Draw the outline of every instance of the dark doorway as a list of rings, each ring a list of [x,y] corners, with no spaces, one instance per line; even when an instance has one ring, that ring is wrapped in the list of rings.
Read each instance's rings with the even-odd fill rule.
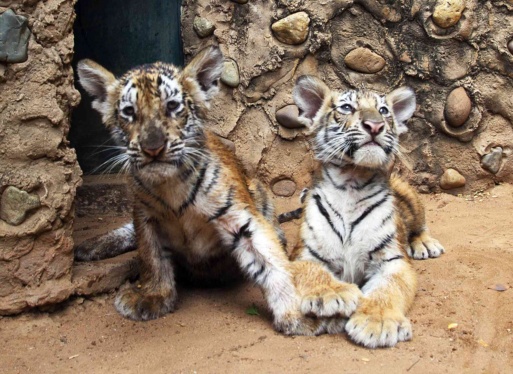
[[[156,61],[168,62],[182,66],[183,56],[180,29],[180,14],[181,0],[162,1],[158,0],[79,0],[75,7],[77,17],[74,25],[75,45],[74,68],[79,60],[86,58],[94,60],[118,76],[135,66]],[[99,167],[117,153],[105,147],[113,144],[108,133],[101,123],[100,117],[91,107],[91,98],[76,84],[82,95],[81,104],[73,111],[69,136],[71,146],[76,149],[79,163],[85,174],[105,172],[105,168]]]

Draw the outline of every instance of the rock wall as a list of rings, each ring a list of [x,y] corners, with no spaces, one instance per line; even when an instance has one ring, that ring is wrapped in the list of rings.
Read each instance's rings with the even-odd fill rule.
[[[73,259],[72,246],[73,201],[81,173],[73,150],[68,147],[67,135],[71,108],[79,102],[80,96],[73,86],[71,63],[73,52],[73,22],[75,17],[72,0],[30,0],[18,1],[0,0],[0,315],[16,313],[29,307],[58,302],[67,298],[73,291],[71,280]]]
[[[513,116],[513,1],[443,0],[317,0],[183,0],[182,25],[185,52],[188,57],[207,44],[219,44],[228,59],[222,80],[225,85],[211,112],[214,131],[235,143],[236,152],[249,172],[270,184],[277,197],[278,205],[284,210],[298,206],[298,194],[310,181],[314,162],[291,96],[293,85],[297,77],[303,74],[314,74],[324,79],[332,89],[341,89],[363,86],[385,92],[399,85],[409,85],[417,92],[418,108],[409,125],[410,131],[402,140],[402,157],[396,168],[424,193],[446,190],[452,193],[467,193],[487,187],[499,182],[512,182]]]

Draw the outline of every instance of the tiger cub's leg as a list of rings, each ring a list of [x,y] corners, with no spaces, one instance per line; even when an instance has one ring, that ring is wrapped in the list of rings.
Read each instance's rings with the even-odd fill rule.
[[[140,277],[136,284],[128,284],[118,292],[115,301],[115,306],[119,313],[125,317],[135,320],[149,320],[154,319],[173,311],[175,307],[176,294],[174,271],[170,256],[166,256],[166,252],[158,235],[157,221],[149,219],[142,223],[142,216],[134,210],[134,222],[137,233]]]
[[[434,258],[438,257],[446,251],[438,240],[434,239],[429,233],[426,223],[424,207],[416,191],[406,182],[397,177],[392,177],[391,181],[391,185],[398,209],[398,211],[402,219],[408,234],[408,239],[409,245],[407,248],[408,255],[416,260],[421,259]]]
[[[294,283],[301,298],[301,312],[306,315],[313,315],[319,317],[341,316],[348,317],[354,312],[358,305],[358,301],[362,294],[360,290],[356,285],[339,281],[331,273],[327,271],[319,264],[308,261],[298,261],[293,261],[291,266]]]
[[[405,315],[414,300],[417,287],[417,276],[405,251],[407,244],[406,232],[400,217],[396,216],[395,221],[396,231],[392,239],[388,243],[369,253],[369,261],[366,272],[366,282],[362,288],[363,295],[356,310],[347,323],[345,328],[351,339],[358,343],[370,348],[394,346],[397,342],[410,340],[412,336],[412,327],[410,321]]]
[[[393,257],[378,264],[371,264],[378,270],[367,282],[362,289],[363,295],[356,310],[344,327],[352,340],[369,348],[384,347],[391,347],[400,341],[406,341],[412,339],[412,326],[405,314],[413,302],[417,285],[416,274],[407,258]]]
[[[74,249],[74,258],[78,261],[94,261],[114,257],[119,255],[136,249],[137,246],[133,224],[129,223],[117,229],[100,236],[86,240],[78,245]]]

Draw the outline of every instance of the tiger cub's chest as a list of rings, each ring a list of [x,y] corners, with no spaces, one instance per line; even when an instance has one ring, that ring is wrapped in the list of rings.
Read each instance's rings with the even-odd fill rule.
[[[337,276],[343,280],[356,283],[360,283],[363,279],[369,263],[369,254],[381,240],[395,230],[394,217],[395,213],[394,202],[387,183],[376,183],[365,185],[355,185],[359,188],[354,188],[349,184],[345,188],[327,181],[317,185],[311,192],[307,202],[302,230],[302,236],[305,246],[303,257],[317,260],[322,262]]]

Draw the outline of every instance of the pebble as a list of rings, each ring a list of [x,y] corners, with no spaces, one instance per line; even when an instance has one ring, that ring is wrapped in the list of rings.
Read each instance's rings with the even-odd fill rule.
[[[492,173],[492,174],[496,174],[499,170],[501,165],[503,150],[500,146],[492,148],[490,153],[484,155],[481,159],[481,166],[486,170]]]
[[[276,118],[279,124],[286,128],[291,129],[295,129],[304,127],[304,125],[299,119],[299,108],[295,105],[288,105],[276,111]]]
[[[513,39],[512,39],[508,42],[507,46],[510,53],[513,54]]]
[[[462,13],[465,8],[465,0],[437,0],[432,17],[434,23],[438,26],[442,28],[448,28],[457,24],[461,17]]]
[[[26,61],[28,57],[28,44],[31,33],[28,27],[28,22],[27,18],[16,14],[11,8],[0,14],[0,62],[18,63]]]
[[[453,127],[460,127],[465,123],[469,116],[472,108],[472,104],[470,99],[466,91],[463,87],[458,87],[451,92],[448,96],[445,108],[445,117],[449,125]]]
[[[457,171],[453,169],[449,168],[450,169],[445,170],[440,180],[440,187],[443,189],[447,190],[461,187],[465,186],[466,182],[466,179]]]
[[[40,198],[36,195],[31,195],[24,191],[13,186],[9,186],[4,191],[0,200],[0,218],[9,224],[15,226],[20,224],[25,221],[28,211],[41,207]]]
[[[231,59],[227,59],[224,63],[224,67],[221,76],[221,81],[226,85],[233,88],[237,87],[239,85],[240,81],[239,71],[237,63]]]
[[[303,43],[308,37],[310,18],[306,12],[299,12],[290,15],[272,24],[271,28],[275,36],[280,42],[291,45],[297,45]]]
[[[244,4],[248,3],[248,0],[233,0],[231,1],[239,4]]]
[[[382,70],[386,63],[384,58],[367,48],[360,47],[350,51],[346,56],[344,60],[345,64],[351,69],[358,72],[370,74],[376,73]]]
[[[295,192],[297,187],[295,182],[293,180],[287,179],[281,179],[273,184],[271,188],[272,188],[273,193],[278,196],[287,197],[288,197],[292,196]]]
[[[214,24],[207,19],[202,17],[196,16],[194,19],[193,24],[193,28],[199,37],[204,38],[209,36],[213,34],[215,28]]]

